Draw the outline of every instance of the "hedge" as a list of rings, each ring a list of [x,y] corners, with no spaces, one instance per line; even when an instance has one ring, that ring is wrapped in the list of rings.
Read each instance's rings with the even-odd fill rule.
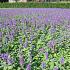
[[[58,2],[52,3],[48,3],[50,2],[46,3],[34,3],[30,2],[24,3],[17,3],[19,2],[15,3],[11,3],[5,2],[7,3],[0,3],[0,8],[70,8],[70,3],[65,3],[67,2],[63,3],[59,3],[61,2],[57,3]]]

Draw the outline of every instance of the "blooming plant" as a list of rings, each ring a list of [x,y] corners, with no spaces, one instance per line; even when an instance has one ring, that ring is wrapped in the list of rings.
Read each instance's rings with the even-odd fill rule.
[[[58,8],[51,9],[47,8],[47,9],[29,9],[30,8],[26,9],[26,8],[24,9],[12,9],[0,10],[0,70],[70,70],[70,17],[68,13],[70,13],[70,9],[56,9]]]

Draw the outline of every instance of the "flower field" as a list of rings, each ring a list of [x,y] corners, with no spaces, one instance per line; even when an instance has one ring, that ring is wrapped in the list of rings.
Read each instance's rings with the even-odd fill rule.
[[[12,9],[0,9],[0,70],[70,70],[70,9],[56,8],[16,8]]]

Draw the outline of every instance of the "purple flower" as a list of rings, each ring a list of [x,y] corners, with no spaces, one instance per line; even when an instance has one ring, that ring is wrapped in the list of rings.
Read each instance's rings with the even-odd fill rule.
[[[13,19],[10,21],[15,25],[16,25],[16,21],[17,20]]]
[[[23,18],[22,17],[21,22],[24,23],[25,19]]]
[[[15,33],[15,31],[13,29],[10,33],[10,35],[14,35]]]
[[[1,58],[6,61],[9,65],[12,64],[13,60],[11,59],[9,54],[8,53],[4,53],[0,55],[0,59]]]
[[[25,19],[26,25],[29,23],[29,19],[27,18]]]
[[[30,21],[32,22],[30,23],[35,23],[35,19],[33,18],[32,17]]]
[[[1,53],[1,58],[5,60],[9,59],[8,58],[8,53],[3,53],[2,55]]]
[[[58,67],[56,65],[53,70],[58,70]]]
[[[26,70],[31,70],[31,65],[29,63],[26,68]]]
[[[46,50],[43,48],[38,49],[42,52]]]
[[[12,42],[14,38],[13,35],[9,35],[9,38],[11,42]]]
[[[22,37],[19,38],[19,43],[22,44]]]
[[[8,55],[7,62],[9,65],[13,63],[13,59],[11,57],[10,59],[10,55],[9,57]]]
[[[2,32],[0,32],[0,39],[2,36]]]
[[[25,49],[28,45],[28,40],[27,37],[23,46]]]
[[[0,28],[2,28],[2,22],[0,22]]]
[[[54,40],[52,40],[48,42],[48,46],[53,49],[56,43]]]
[[[49,31],[50,31],[51,35],[52,34],[56,32],[56,29],[53,27],[51,27]]]
[[[61,57],[60,62],[62,64],[64,64],[64,57]]]
[[[45,53],[46,59],[47,61],[48,58],[48,52]]]
[[[32,35],[30,37],[30,41],[32,41],[35,37],[36,36]]]
[[[19,63],[21,67],[23,66],[24,62],[23,56],[20,54],[19,57]]]
[[[41,63],[42,69],[45,69],[46,67],[46,63],[44,62]]]
[[[38,16],[39,19],[42,19],[42,16]]]

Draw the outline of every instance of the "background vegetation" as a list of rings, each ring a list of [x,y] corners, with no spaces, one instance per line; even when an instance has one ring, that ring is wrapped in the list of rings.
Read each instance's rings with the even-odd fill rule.
[[[63,2],[65,3],[62,2],[60,3],[61,2],[55,3],[57,2],[49,3],[50,2],[46,3],[34,3],[30,2],[24,3],[17,3],[19,2],[15,3],[9,3],[5,2],[7,3],[0,3],[0,8],[70,8],[70,3]]]

